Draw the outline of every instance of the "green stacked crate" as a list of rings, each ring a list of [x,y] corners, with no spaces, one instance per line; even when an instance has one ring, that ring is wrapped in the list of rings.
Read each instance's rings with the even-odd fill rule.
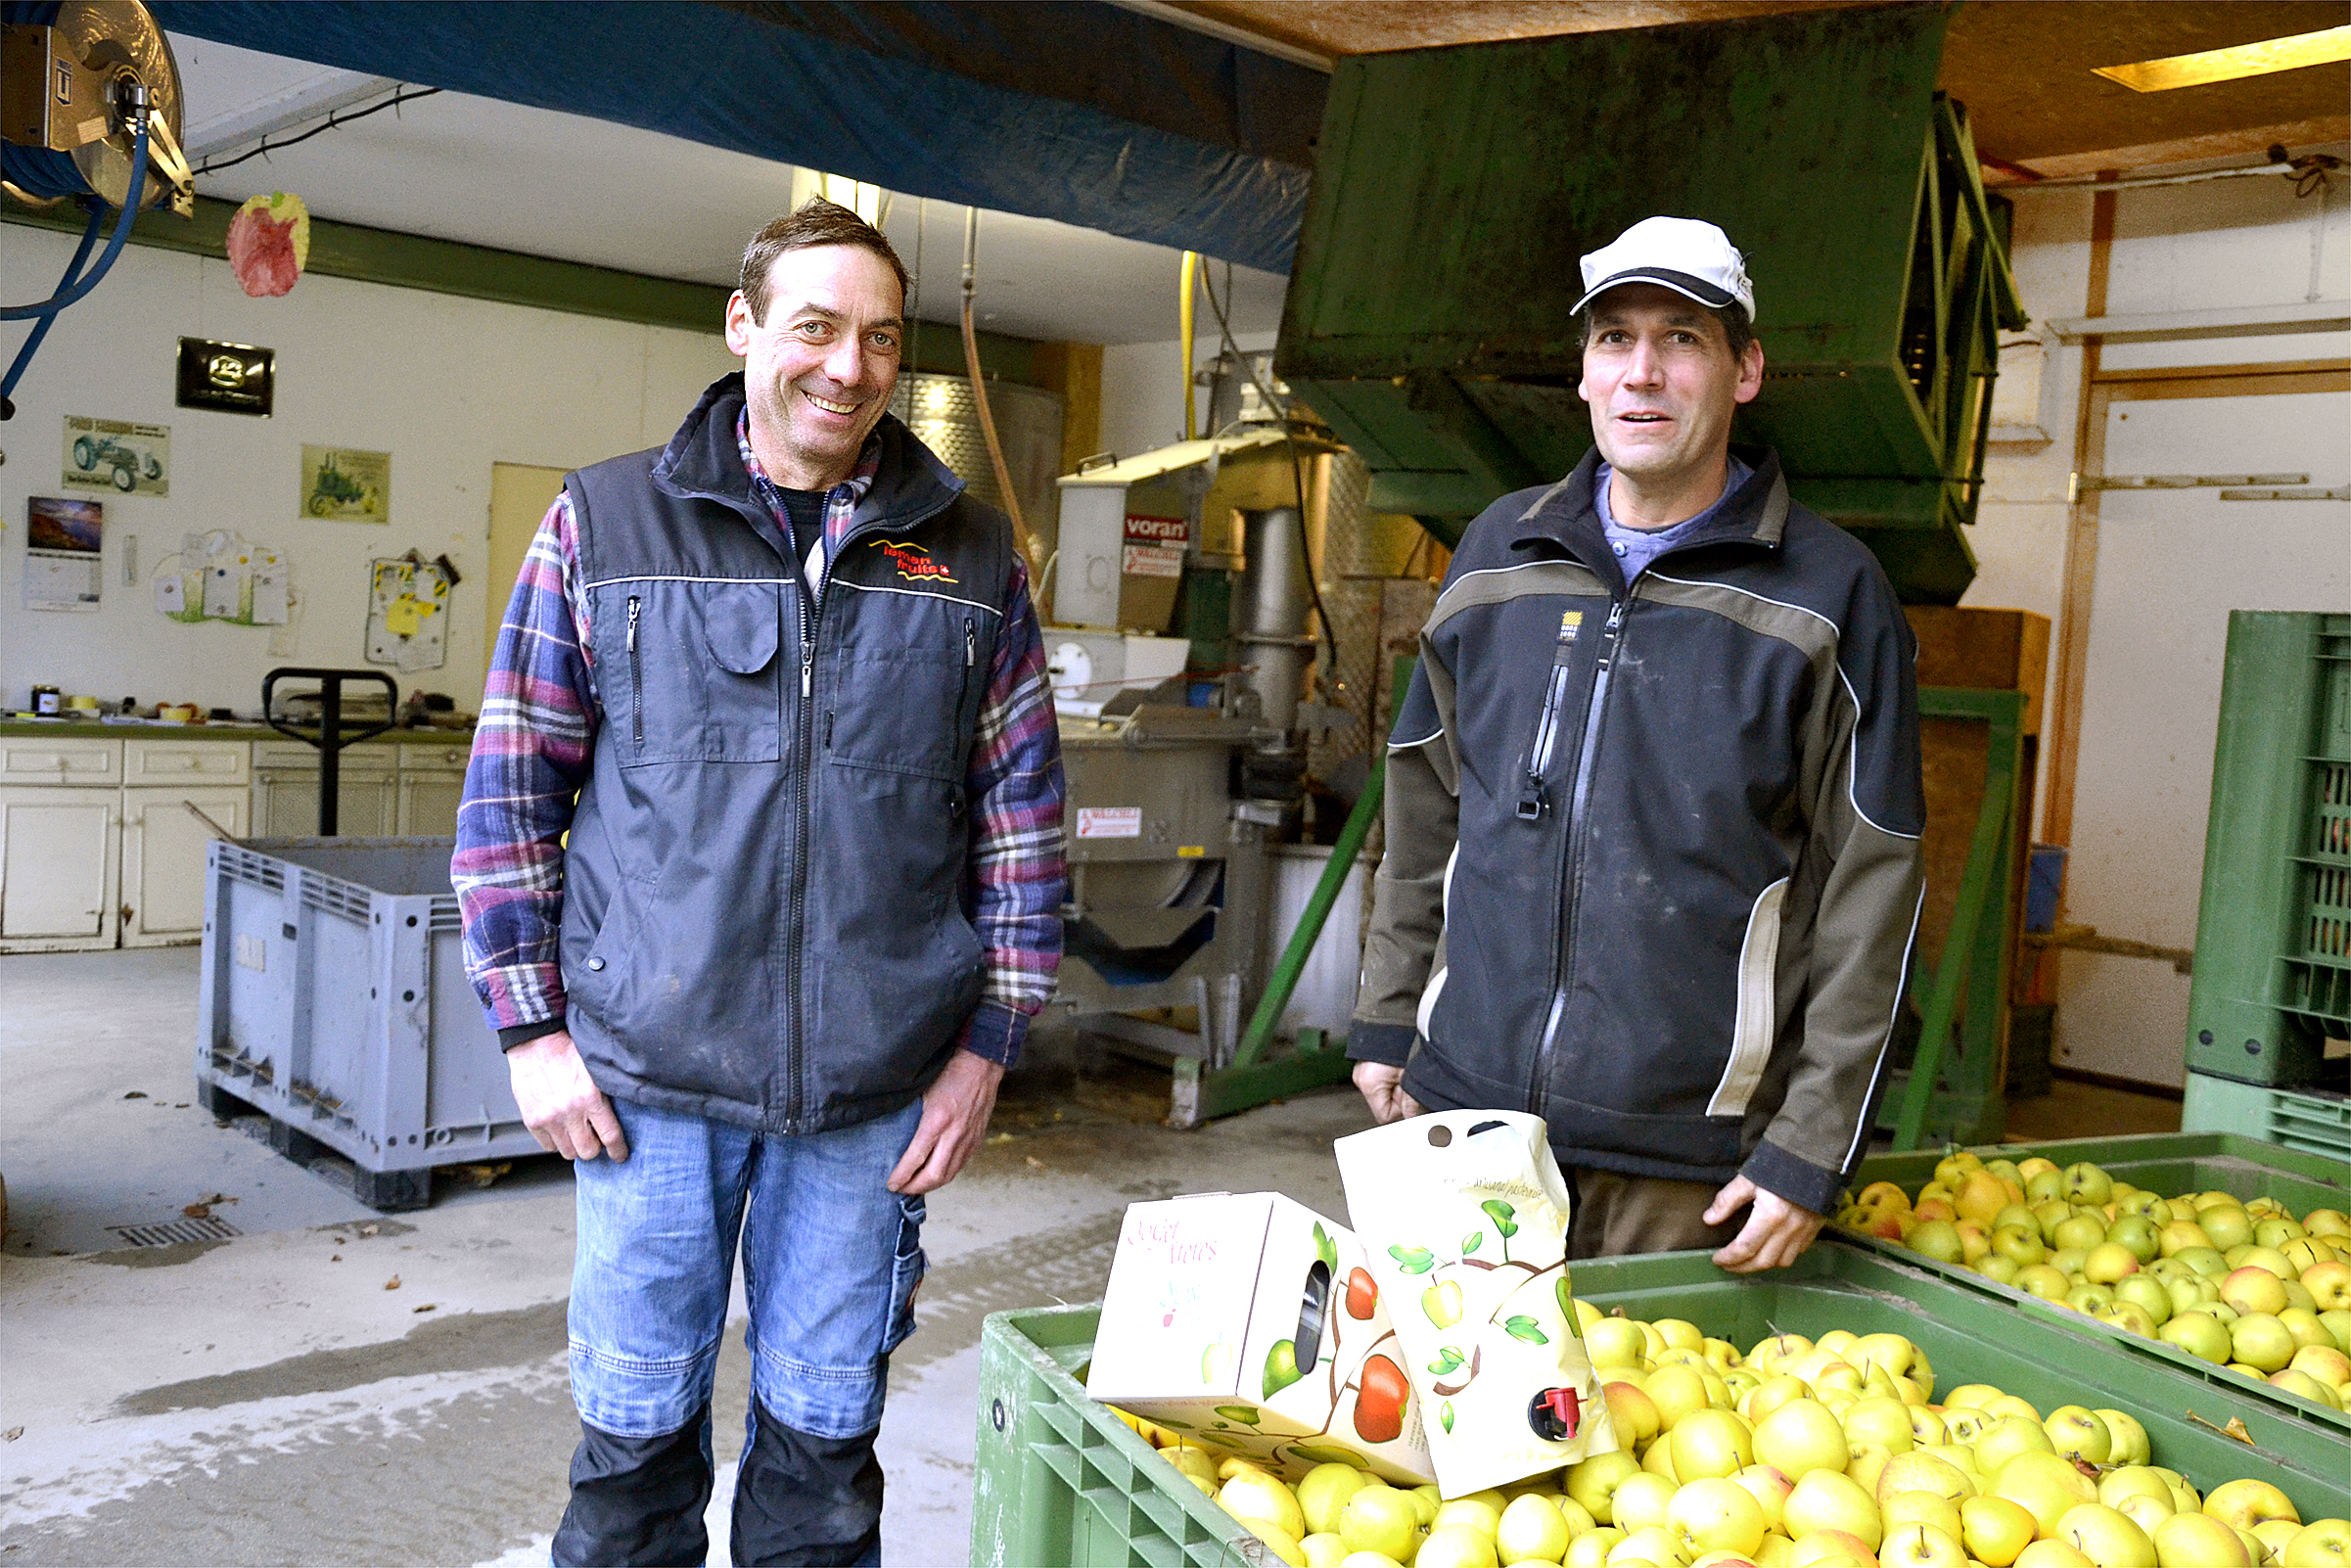
[[[2127,1409],[2146,1427],[2158,1462],[2181,1470],[2201,1487],[2255,1474],[2282,1489],[2306,1519],[2351,1515],[2351,1435],[2305,1407],[2275,1404],[2218,1368],[2183,1368],[2128,1346],[2086,1340],[2059,1322],[1946,1282],[1925,1269],[1862,1251],[1823,1245],[1787,1269],[1749,1277],[1728,1275],[1695,1252],[1602,1260],[1575,1267],[1576,1295],[1605,1312],[1621,1307],[1634,1317],[1677,1316],[1745,1348],[1778,1330],[1817,1337],[1832,1328],[1903,1334],[1932,1359],[1940,1387],[1989,1382],[2044,1407],[2076,1401]],[[1039,1568],[1055,1564],[1185,1568],[1268,1563],[1271,1553],[1083,1389],[1099,1310],[1073,1306],[994,1314],[984,1324],[971,1563],[977,1568]]]
[[[2351,1100],[2343,1096],[2342,1064],[2327,1057],[2327,1038],[2351,1037],[2351,615],[2238,611],[2231,613],[2186,1052],[2189,1075],[2185,1126],[2239,1130],[2351,1158]]]

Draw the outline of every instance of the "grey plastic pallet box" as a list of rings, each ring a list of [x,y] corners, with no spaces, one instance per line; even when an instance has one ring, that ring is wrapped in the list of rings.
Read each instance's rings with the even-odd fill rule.
[[[218,1115],[247,1104],[272,1118],[272,1145],[299,1161],[327,1148],[353,1162],[360,1200],[382,1210],[418,1208],[430,1201],[432,1169],[541,1152],[519,1117],[501,1051],[464,974],[458,906],[449,879],[450,839],[288,838],[210,843],[195,1070],[200,1096]]]

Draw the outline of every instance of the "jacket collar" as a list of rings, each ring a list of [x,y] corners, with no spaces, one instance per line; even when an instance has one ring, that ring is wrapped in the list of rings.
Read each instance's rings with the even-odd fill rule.
[[[1601,459],[1597,447],[1590,449],[1572,472],[1540,495],[1516,521],[1512,549],[1560,548],[1600,576],[1620,598],[1626,590],[1621,566],[1608,544],[1593,497],[1594,482]],[[1728,497],[1713,520],[1695,533],[1678,543],[1670,555],[1720,544],[1774,551],[1779,546],[1790,502],[1775,448],[1739,445],[1731,449],[1753,472]]]
[[[732,372],[713,383],[671,438],[652,472],[656,487],[676,497],[716,501],[753,520],[765,516],[740,455],[735,432],[746,396],[742,372]],[[881,522],[903,529],[943,512],[964,489],[966,484],[894,415],[885,413],[874,432],[881,444],[881,461],[873,483],[853,512],[851,530]]]

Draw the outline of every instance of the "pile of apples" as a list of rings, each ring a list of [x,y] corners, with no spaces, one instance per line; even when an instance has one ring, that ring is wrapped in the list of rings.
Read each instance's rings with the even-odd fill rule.
[[[1839,1227],[1903,1245],[2179,1349],[2327,1407],[2351,1409],[2351,1219],[2336,1209],[2319,1209],[2297,1218],[2273,1198],[2238,1199],[2222,1191],[2168,1197],[2116,1180],[2093,1163],[2061,1168],[2043,1158],[1983,1160],[1959,1150],[1942,1160],[1914,1204],[1899,1185],[1881,1180],[1867,1187],[1835,1218]]]
[[[1935,1372],[1918,1346],[1894,1333],[1775,1334],[1742,1354],[1684,1320],[1609,1316],[1576,1304],[1622,1449],[1508,1488],[1440,1501],[1435,1488],[1398,1489],[1349,1464],[1319,1464],[1291,1487],[1250,1460],[1193,1448],[1177,1434],[1127,1416],[1178,1471],[1259,1537],[1281,1562],[1317,1568],[1491,1568],[1518,1563],[1614,1568],[2344,1568],[2351,1563],[2351,1520],[2301,1522],[2292,1501],[2267,1481],[2237,1478],[2202,1495],[2177,1471],[2155,1466],[2146,1430],[2125,1411],[2066,1406],[2048,1412],[1987,1384],[1954,1387],[1935,1403]]]

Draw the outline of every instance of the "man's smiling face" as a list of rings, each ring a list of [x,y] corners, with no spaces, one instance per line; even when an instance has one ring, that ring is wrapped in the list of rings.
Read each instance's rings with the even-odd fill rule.
[[[753,446],[775,483],[793,488],[823,489],[848,478],[862,444],[887,407],[899,374],[903,303],[897,276],[885,258],[858,246],[818,246],[783,252],[769,268],[765,320],[757,320],[741,292],[731,298],[726,316],[727,346],[743,358]]]
[[[1763,369],[1762,347],[1751,343],[1742,355],[1731,355],[1723,323],[1695,301],[1654,283],[1627,283],[1594,300],[1579,392],[1589,403],[1596,443],[1613,469],[1644,485],[1666,488],[1719,469],[1727,453],[1732,413],[1760,392]]]

